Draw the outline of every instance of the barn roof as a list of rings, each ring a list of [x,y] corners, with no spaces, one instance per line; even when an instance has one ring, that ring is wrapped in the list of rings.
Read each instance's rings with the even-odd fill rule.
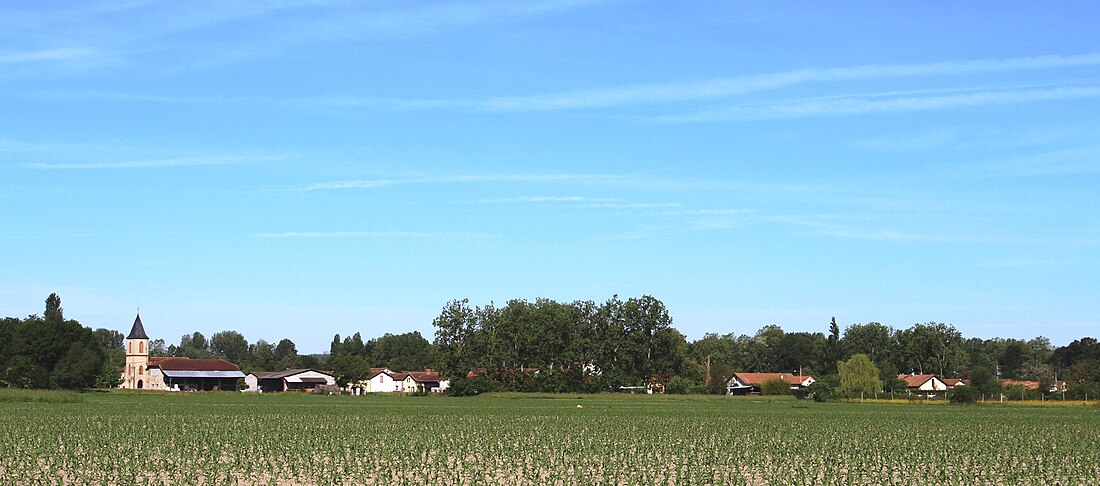
[[[257,378],[266,379],[275,379],[284,378],[311,371],[331,376],[331,373],[312,369],[287,369],[282,371],[264,372],[252,372]]]
[[[157,367],[165,371],[171,370],[176,371],[240,371],[238,366],[225,360],[217,359],[196,359],[181,357],[154,357],[149,359],[148,367]]]
[[[149,338],[144,330],[143,325],[140,318],[140,313],[136,317],[131,330],[125,339],[143,339],[148,340]]]
[[[244,378],[245,376],[242,372],[238,371],[214,370],[172,370],[163,370],[164,376],[171,378],[206,378],[223,379]]]
[[[735,376],[742,382],[749,385],[761,385],[765,380],[777,378],[783,380],[792,385],[800,385],[812,376],[782,373],[735,373]]]
[[[414,371],[412,372],[408,372],[408,375],[413,377],[414,380],[418,382],[438,382],[441,380],[441,376],[439,372],[431,371]]]

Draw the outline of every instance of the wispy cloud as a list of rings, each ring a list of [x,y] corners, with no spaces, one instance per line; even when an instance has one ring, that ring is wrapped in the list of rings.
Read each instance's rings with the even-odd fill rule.
[[[211,156],[207,157],[193,157],[129,161],[77,163],[21,163],[16,165],[21,168],[40,170],[94,170],[158,168],[223,165],[240,164],[254,162],[263,158],[251,157],[227,156]]]
[[[997,176],[1058,176],[1100,173],[1100,146],[1082,147],[1057,149],[1033,154],[1014,156],[995,161],[966,168],[983,174]]]
[[[971,61],[947,61],[930,63],[874,65],[821,69],[814,68],[677,83],[652,83],[597,89],[587,89],[530,95],[495,97],[480,100],[468,99],[410,99],[364,96],[325,96],[296,99],[293,104],[361,107],[365,106],[405,110],[458,108],[502,112],[513,112],[594,109],[633,105],[662,104],[729,98],[750,93],[774,90],[805,84],[928,76],[960,75],[999,72],[1050,69],[1100,65],[1100,52],[1080,55],[1059,55]]]
[[[776,103],[740,105],[717,110],[710,110],[681,115],[653,117],[653,121],[675,123],[803,118],[825,116],[836,116],[875,113],[889,113],[936,110],[991,105],[1017,104],[1047,101],[1061,101],[1096,98],[1100,96],[1100,86],[1085,86],[1044,89],[1016,90],[994,90],[970,92],[942,95],[912,96],[893,93],[859,94],[795,100]]]
[[[682,206],[682,204],[673,202],[666,203],[616,202],[606,202],[602,203],[594,203],[572,206],[570,207],[576,207],[594,209],[646,209],[669,208],[673,208]]]
[[[594,183],[610,183],[633,179],[629,176],[615,175],[585,174],[489,174],[485,175],[469,175],[434,177],[422,177],[350,180],[316,183],[293,190],[300,191],[333,190],[364,189],[375,189],[393,186],[414,185],[451,184],[499,182],[533,182]]]
[[[663,216],[715,216],[738,215],[750,214],[754,211],[750,209],[686,209],[688,210],[667,211],[663,211],[655,214]]]
[[[518,197],[483,199],[473,201],[479,204],[491,204],[542,203],[605,203],[617,200],[613,198],[598,198],[579,196],[524,196]]]
[[[96,50],[87,48],[55,48],[51,49],[47,49],[19,52],[0,53],[0,64],[11,64],[66,61],[96,57],[99,53]]]
[[[274,2],[214,2],[198,1],[175,4],[160,2],[128,2],[107,6],[70,5],[47,9],[7,8],[0,17],[0,36],[30,45],[50,45],[75,39],[95,48],[81,49],[61,47],[0,54],[0,63],[55,61],[99,57],[96,51],[113,52],[112,57],[137,59],[138,55],[151,52],[169,53],[175,61],[167,69],[187,69],[253,58],[284,55],[295,48],[307,45],[379,39],[407,38],[443,30],[517,21],[581,7],[606,0],[551,0],[470,2],[351,2],[323,0],[293,0]],[[204,35],[196,41],[181,43],[180,38],[192,33],[205,33],[212,29],[223,29],[227,35]]]
[[[252,236],[263,238],[310,238],[314,239],[335,238],[360,238],[383,239],[482,239],[499,237],[498,235],[486,233],[446,232],[419,232],[397,231],[310,231],[308,232],[285,232],[257,233]]]

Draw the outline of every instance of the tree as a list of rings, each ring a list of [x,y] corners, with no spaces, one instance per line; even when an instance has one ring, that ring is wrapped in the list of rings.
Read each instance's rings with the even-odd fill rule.
[[[341,341],[340,336],[337,332],[334,336],[333,340],[330,345],[330,353],[329,351],[330,356],[334,356],[340,353],[341,349]]]
[[[954,404],[972,404],[976,402],[979,394],[978,391],[971,386],[961,385],[963,386],[957,386],[948,392],[949,401]]]
[[[277,362],[275,358],[274,347],[272,344],[260,338],[253,344],[249,346],[249,359],[244,367],[250,371],[271,371],[275,370],[277,366]]]
[[[834,373],[836,370],[836,363],[843,359],[841,345],[841,340],[839,327],[836,322],[836,318],[832,317],[829,328],[829,334],[826,341],[824,361],[821,372],[826,373]]]
[[[45,301],[46,305],[44,316],[45,320],[51,322],[60,324],[60,323],[64,322],[63,309],[61,306],[61,298],[55,293],[51,293]]]
[[[59,362],[51,375],[51,383],[54,387],[71,389],[90,388],[95,386],[98,378],[102,371],[103,361],[101,350],[95,345],[90,345],[86,342],[75,342],[70,346],[69,350]]]
[[[116,330],[101,328],[94,330],[94,335],[99,343],[100,347],[106,350],[109,349],[123,349],[124,340],[125,338],[123,334]]]
[[[961,345],[962,340],[961,333],[952,326],[941,323],[930,322],[926,324],[916,324],[910,328],[898,333],[898,337],[905,359],[904,364],[913,369],[919,370],[921,374],[928,373],[935,373],[941,376],[947,376],[949,371],[962,364],[963,356]]]
[[[784,334],[779,340],[775,349],[776,362],[778,371],[794,373],[817,373],[831,368],[823,363],[823,358],[827,353],[827,340],[821,333],[794,332]]]
[[[173,355],[178,357],[199,358],[210,358],[211,354],[208,348],[207,338],[200,332],[196,331],[191,334],[186,334],[181,337],[180,344]]]
[[[855,354],[847,361],[838,362],[840,385],[838,392],[844,397],[851,398],[857,395],[862,398],[866,394],[876,393],[882,389],[883,384],[879,377],[878,371],[867,355],[861,354]]]
[[[968,376],[970,385],[979,393],[986,397],[991,397],[999,395],[1003,389],[1001,383],[996,377],[993,369],[988,366],[981,366],[970,369]]]
[[[837,375],[824,375],[819,378],[809,386],[809,393],[815,402],[823,402],[835,400],[837,397],[837,391],[840,386],[840,381]]]
[[[277,363],[279,368],[284,369],[296,368],[300,363],[298,354],[295,343],[289,339],[284,338],[275,346],[274,353],[274,358]]]
[[[395,370],[421,370],[432,366],[435,359],[435,353],[434,346],[429,342],[417,331],[396,335],[388,333],[375,340],[368,346],[371,350],[369,357],[373,367],[384,367]],[[359,333],[354,336],[358,339]]]
[[[875,322],[865,324],[854,324],[845,329],[842,341],[843,353],[849,356],[855,354],[866,354],[874,363],[883,360],[892,360],[897,343],[894,330],[888,326]]]
[[[231,362],[239,364],[245,361],[249,353],[249,344],[241,333],[234,331],[223,331],[214,334],[210,339],[209,344],[210,351],[215,355]]]

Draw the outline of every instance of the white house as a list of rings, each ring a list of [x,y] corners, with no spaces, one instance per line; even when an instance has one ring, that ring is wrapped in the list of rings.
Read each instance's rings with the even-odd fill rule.
[[[403,381],[405,377],[403,373],[397,373],[387,368],[371,368],[369,378],[348,384],[346,390],[355,395],[361,395],[367,393],[387,393],[403,391]]]
[[[288,369],[283,371],[273,372],[254,372],[245,376],[245,381],[248,386],[246,391],[255,392],[311,391],[319,385],[335,385],[336,381],[332,374],[310,369]]]
[[[933,374],[899,374],[898,378],[906,382],[907,388],[911,391],[929,392],[940,391],[944,391],[948,389],[948,385]]]
[[[741,395],[751,393],[760,393],[760,387],[766,380],[773,379],[779,379],[788,383],[791,389],[807,388],[816,381],[812,376],[786,373],[746,373],[738,372],[733,375],[727,383],[727,395]]]
[[[346,389],[353,394],[358,395],[366,393],[383,393],[424,391],[437,393],[449,389],[449,381],[441,378],[439,373],[431,370],[406,372],[396,372],[386,368],[372,368],[370,378],[350,384]]]

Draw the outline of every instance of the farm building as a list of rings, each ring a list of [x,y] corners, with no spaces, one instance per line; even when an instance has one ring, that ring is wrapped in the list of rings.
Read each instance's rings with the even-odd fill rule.
[[[396,372],[386,368],[371,368],[371,374],[369,379],[349,384],[347,390],[356,395],[368,393],[418,392],[441,392],[449,388],[449,381],[443,379],[438,372],[430,370],[403,372]]]
[[[405,379],[404,390],[408,392],[428,392],[437,393],[446,390],[449,386],[449,380],[443,380],[439,372],[428,370],[423,371],[416,371],[408,372]]]
[[[235,364],[219,359],[194,359],[179,357],[149,357],[149,339],[138,314],[126,339],[126,363],[122,371],[122,383],[119,388],[177,391],[196,390],[202,391],[217,390],[236,390],[239,379],[246,377]]]
[[[288,369],[283,371],[267,372],[252,372],[244,378],[248,387],[246,391],[257,392],[312,391],[321,385],[335,385],[336,381],[331,373],[310,369]]]
[[[968,384],[967,380],[956,378],[946,378],[942,380],[949,390],[959,386],[969,385]]]
[[[905,381],[907,386],[908,390],[915,392],[924,392],[943,391],[948,389],[948,385],[933,374],[899,374],[898,379]]]
[[[810,386],[815,380],[812,376],[784,373],[735,373],[727,383],[727,395],[742,395],[752,393],[760,393],[760,386],[766,381],[770,379],[780,379],[786,381],[792,389],[805,388]]]
[[[1028,390],[1039,390],[1041,384],[1037,381],[1031,380],[1002,380],[1001,382],[1002,386],[1006,388],[1016,386],[1022,387]],[[1066,382],[1061,380],[1052,382],[1050,388],[1046,391],[1052,393],[1063,392],[1068,390]]]

